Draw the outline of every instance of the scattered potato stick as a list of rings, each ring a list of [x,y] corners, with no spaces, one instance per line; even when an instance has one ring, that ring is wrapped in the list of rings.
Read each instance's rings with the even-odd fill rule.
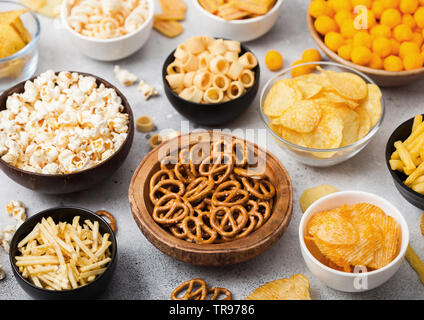
[[[420,229],[423,236],[424,234],[424,212],[421,216],[420,221]]]
[[[417,254],[413,248],[412,248],[409,244],[406,253],[406,258],[409,263],[411,266],[417,273],[420,279],[424,286],[424,263]]]

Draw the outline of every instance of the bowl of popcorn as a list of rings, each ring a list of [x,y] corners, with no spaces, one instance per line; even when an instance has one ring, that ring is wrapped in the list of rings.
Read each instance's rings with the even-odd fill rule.
[[[37,68],[38,62],[38,43],[40,35],[40,24],[36,15],[30,11],[24,6],[18,3],[9,1],[0,1],[0,92],[17,83],[33,76]]]
[[[150,36],[153,24],[154,6],[154,0],[136,0],[132,1],[120,0],[80,0],[76,1],[64,0],[61,9],[61,19],[65,29],[76,47],[85,55],[95,60],[108,61],[112,61],[122,59],[138,51],[147,41]]]
[[[343,1],[325,0],[311,1],[307,16],[308,29],[314,40],[321,49],[332,61],[354,68],[367,75],[376,82],[379,86],[386,87],[405,85],[421,79],[424,75],[424,8],[423,3],[416,0],[384,1],[371,0],[362,2],[347,0]]]
[[[243,42],[255,40],[270,31],[277,21],[284,0],[226,0],[222,1],[210,0],[193,0],[194,7],[202,14],[198,15],[207,34],[212,34],[219,37],[238,40]]]
[[[189,39],[180,45],[169,55],[164,64],[162,72],[165,94],[176,110],[191,121],[204,125],[219,125],[233,120],[247,109],[255,98],[259,88],[260,68],[256,56],[246,47],[237,41],[220,39],[216,39],[209,36],[197,36]]]
[[[105,80],[90,74],[64,71],[56,73],[51,70],[7,90],[0,96],[0,169],[14,181],[29,189],[46,194],[64,194],[84,190],[102,181],[116,171],[126,159],[132,144],[134,133],[134,125],[132,112],[129,103],[120,91]]]

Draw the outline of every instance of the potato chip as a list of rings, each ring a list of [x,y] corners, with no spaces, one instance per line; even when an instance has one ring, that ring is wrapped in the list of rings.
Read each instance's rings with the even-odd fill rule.
[[[307,139],[308,143],[308,147],[318,149],[332,149],[340,147],[343,139],[343,121],[340,117],[335,111],[328,108],[323,108],[320,122],[316,129],[313,132],[309,133]]]
[[[269,116],[281,116],[287,108],[299,101],[302,100],[302,94],[296,83],[291,79],[284,79],[276,82],[269,92],[265,100],[264,105],[264,113]]]
[[[273,6],[275,4],[276,0],[233,0],[234,6],[238,8],[239,9],[246,11],[253,14],[262,15],[266,14]]]
[[[352,144],[358,141],[358,136],[360,124],[360,119],[358,114],[354,111],[348,107],[342,106],[335,108],[335,110],[340,116],[343,121],[343,138],[341,146],[347,146]]]
[[[424,263],[417,254],[413,248],[409,245],[408,246],[405,257],[411,266],[417,273],[420,279],[424,286]]]
[[[351,224],[343,214],[341,208],[337,208],[335,209],[321,212],[314,215],[313,216],[308,223],[307,228],[309,234],[328,244],[337,245],[351,245],[358,242],[359,236],[353,225]]]
[[[356,108],[355,111],[358,115],[360,120],[359,123],[358,135],[358,139],[362,139],[364,137],[370,132],[371,126],[371,120],[368,114],[365,109],[361,108]]]
[[[320,93],[323,88],[321,85],[312,82],[301,80],[297,79],[299,78],[294,78],[295,81],[302,93],[303,97],[303,99],[310,99],[314,97]]]
[[[346,72],[324,71],[332,87],[342,96],[349,99],[356,100],[361,100],[366,98],[368,94],[367,84],[362,78],[355,74]]]
[[[174,20],[163,20],[155,16],[153,26],[155,29],[164,35],[171,38],[175,37],[181,34],[184,30],[184,29],[180,23]]]
[[[299,200],[300,206],[303,213],[315,202],[321,198],[328,195],[339,191],[338,189],[333,186],[326,184],[324,184],[319,186],[311,188],[306,189],[301,196]]]
[[[32,10],[47,16],[52,17],[56,17],[58,16],[60,12],[60,8],[63,0],[19,0],[20,3],[26,6]]]
[[[322,113],[321,108],[313,102],[305,100],[303,100],[293,105],[289,106],[281,116],[280,119],[280,123],[285,127],[300,133],[308,133],[313,131],[317,126],[320,121]]]
[[[373,84],[368,84],[368,95],[366,99],[362,102],[358,108],[363,108],[368,114],[370,118],[371,122],[371,126],[373,127],[377,124],[380,119],[382,115],[382,108],[381,101],[382,95],[381,91],[379,87]]]
[[[301,274],[297,274],[287,279],[282,279],[276,280],[269,282],[262,286],[258,288],[251,294],[245,300],[311,300],[310,290],[310,286],[308,278]]]
[[[344,104],[348,106],[349,108],[354,109],[359,106],[359,103],[356,102],[352,100],[345,98],[341,96],[335,92],[331,91],[326,91],[324,94],[325,97],[330,101],[337,104]]]
[[[390,216],[386,215],[382,209],[374,205],[366,203],[360,203],[351,206],[345,205],[341,207],[326,211],[319,212],[313,216],[307,226],[305,239],[312,241],[326,259],[328,259],[334,264],[348,272],[352,271],[355,266],[365,266],[372,270],[379,269],[387,265],[398,255],[400,235],[400,229],[396,221]],[[355,242],[353,238],[352,228],[355,232],[356,236]],[[349,239],[350,243],[343,244],[342,242],[347,242]],[[345,224],[346,220],[350,224]]]

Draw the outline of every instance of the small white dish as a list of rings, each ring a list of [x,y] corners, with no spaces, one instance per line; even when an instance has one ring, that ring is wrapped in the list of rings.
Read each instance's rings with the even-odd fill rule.
[[[125,58],[142,48],[149,38],[153,27],[153,20],[155,9],[153,0],[147,0],[149,5],[149,16],[142,26],[134,32],[121,37],[110,39],[95,39],[84,36],[73,30],[69,25],[67,21],[68,14],[70,7],[70,0],[66,0],[62,4],[60,14],[62,23],[66,31],[70,37],[73,43],[79,50],[83,54],[95,60],[106,61],[113,61]]]
[[[222,38],[236,40],[242,42],[250,41],[259,38],[271,30],[271,29],[275,24],[278,18],[284,0],[278,0],[270,11],[264,15],[250,19],[227,21],[209,12],[203,8],[197,0],[192,0],[197,11],[198,11],[202,14],[198,16],[201,21],[203,27],[206,34],[213,36],[217,38]]]
[[[299,238],[302,255],[310,271],[324,284],[333,289],[345,292],[362,292],[374,289],[380,286],[389,280],[398,270],[404,258],[409,242],[409,230],[406,222],[399,210],[386,200],[376,195],[370,193],[358,191],[344,191],[329,195],[317,201],[311,205],[303,215],[299,227]],[[311,253],[305,244],[304,237],[306,233],[306,227],[308,222],[313,215],[324,210],[328,210],[345,205],[352,205],[364,202],[369,203],[379,207],[388,215],[393,217],[399,225],[401,230],[401,236],[399,252],[395,259],[389,264],[382,268],[374,271],[361,273],[349,273],[336,270],[326,266],[317,260]]]

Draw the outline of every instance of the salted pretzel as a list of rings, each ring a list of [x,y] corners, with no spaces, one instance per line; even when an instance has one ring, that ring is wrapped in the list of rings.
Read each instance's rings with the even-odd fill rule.
[[[113,215],[107,211],[105,210],[100,210],[96,212],[97,215],[105,217],[108,219],[108,223],[114,233],[116,233],[116,221]]]
[[[246,237],[264,225],[271,215],[276,192],[276,188],[257,164],[251,162],[256,152],[240,139],[220,138],[212,142],[205,139],[191,141],[189,146],[185,146],[160,160],[160,169],[153,174],[149,182],[149,197],[154,207],[152,214],[153,219],[160,225],[178,239],[199,244],[209,244],[227,242]]]
[[[171,295],[171,300],[205,300],[207,296],[208,291],[205,280],[200,279],[193,279],[187,281],[183,283],[174,290]],[[183,292],[185,293],[179,298],[178,295]]]
[[[207,300],[209,297],[209,300],[230,300],[232,299],[232,293],[227,289],[218,287],[208,288],[206,282],[202,279],[198,279],[200,278],[186,281],[177,287],[171,294],[171,300]],[[219,298],[223,296],[223,298],[219,299]]]

